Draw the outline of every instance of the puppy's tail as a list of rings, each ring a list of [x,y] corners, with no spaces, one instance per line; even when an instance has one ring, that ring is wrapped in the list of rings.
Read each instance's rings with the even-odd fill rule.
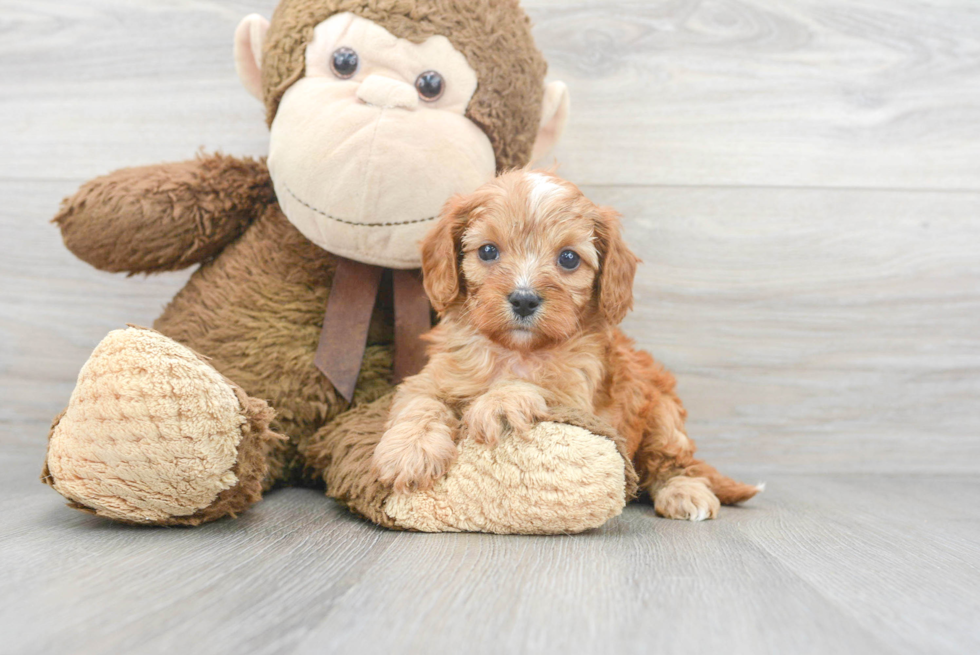
[[[710,487],[721,503],[727,505],[732,505],[744,502],[764,490],[766,484],[750,485],[742,483],[723,475],[712,466],[704,462],[697,461],[686,469],[687,475],[707,478]]]

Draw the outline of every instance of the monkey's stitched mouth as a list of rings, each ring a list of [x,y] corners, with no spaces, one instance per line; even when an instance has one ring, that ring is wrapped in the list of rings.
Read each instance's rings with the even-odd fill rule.
[[[288,186],[284,185],[287,192],[299,203],[318,214],[330,220],[344,224],[359,227],[387,227],[416,224],[433,221],[439,216],[431,216],[426,218],[403,221],[376,222],[366,223],[357,222],[346,219],[336,217],[315,207],[308,203],[298,196]]]

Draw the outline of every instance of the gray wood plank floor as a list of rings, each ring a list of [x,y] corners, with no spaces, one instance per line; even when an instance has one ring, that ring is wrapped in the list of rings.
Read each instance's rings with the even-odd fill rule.
[[[395,533],[364,523],[313,490],[279,490],[241,518],[194,529],[149,530],[122,526],[67,510],[53,493],[43,493],[34,476],[39,448],[1,459],[9,473],[0,483],[2,590],[0,597],[0,651],[7,653],[69,652],[74,653],[392,653],[459,652],[484,653],[975,653],[980,647],[980,598],[978,481],[975,477],[942,475],[778,474],[760,499],[743,508],[724,508],[720,520],[699,524],[658,519],[649,506],[637,504],[599,530],[583,535],[547,538]]]
[[[571,125],[556,154],[562,173],[623,213],[628,239],[645,261],[636,283],[637,305],[625,328],[676,373],[702,455],[734,475],[770,485],[760,498],[700,525],[663,521],[641,504],[592,534],[551,538],[392,533],[364,524],[312,490],[278,491],[240,518],[192,530],[137,530],[76,513],[37,481],[48,422],[67,400],[79,368],[103,334],[128,322],[149,324],[189,273],[130,279],[94,272],[68,254],[48,219],[81,181],[118,167],[189,158],[198,148],[263,155],[267,137],[261,108],[237,83],[230,54],[233,27],[248,12],[270,14],[277,0],[0,0],[0,385],[0,653],[626,652],[643,653],[980,653],[980,142],[980,5],[972,1],[801,0],[525,1],[553,78],[566,80],[574,98]]]

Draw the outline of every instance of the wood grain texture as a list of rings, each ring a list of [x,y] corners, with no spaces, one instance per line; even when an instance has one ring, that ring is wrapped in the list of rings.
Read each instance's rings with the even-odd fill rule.
[[[866,188],[979,189],[980,181],[980,6],[967,0],[943,3],[869,0],[799,0],[795,2],[670,0],[663,2],[597,2],[565,6],[551,1],[532,13],[537,20],[536,38],[548,56],[553,76],[570,80],[573,100],[571,129],[576,136],[557,153],[571,178],[602,184],[743,185]]]
[[[663,2],[567,2],[532,0],[525,3],[536,24],[535,35],[551,64],[551,76],[569,82],[574,102],[569,137],[556,153],[571,178],[593,184],[753,185],[965,189],[980,190],[980,10],[974,2],[812,0],[795,2],[671,0]],[[260,106],[238,85],[230,55],[232,33],[239,18],[253,10],[270,16],[275,0],[193,2],[168,0],[3,0],[5,43],[0,49],[4,86],[18,91],[0,98],[0,145],[19,154],[0,163],[0,177],[87,177],[135,162],[182,159],[200,146],[244,154],[262,154],[266,135]]]
[[[752,465],[757,468],[848,471],[953,470],[977,472],[980,465],[980,330],[980,194],[892,191],[684,187],[680,188],[595,188],[590,195],[623,211],[627,237],[644,260],[635,287],[637,307],[623,328],[676,372],[691,417],[690,430],[711,462]]]
[[[24,475],[37,456],[0,456],[0,466],[15,473],[0,480],[0,513],[7,518],[0,527],[0,623],[5,653],[64,652],[79,653],[430,653],[466,651],[472,653],[856,653],[971,653],[980,647],[978,584],[980,511],[974,503],[949,501],[976,497],[980,487],[975,477],[776,475],[765,494],[746,508],[724,508],[720,520],[699,524],[658,519],[648,505],[635,505],[601,529],[584,535],[548,538],[394,533],[365,524],[313,490],[278,491],[241,518],[195,529],[142,529],[117,525],[63,508],[61,498]]]
[[[800,0],[525,1],[554,77],[570,84],[572,121],[557,153],[562,173],[623,214],[628,239],[643,260],[627,330],[675,372],[702,455],[736,477],[770,483],[762,497],[703,526],[656,519],[648,506],[636,505],[597,532],[573,537],[539,538],[393,533],[365,525],[313,490],[281,490],[240,518],[192,530],[142,530],[75,513],[37,480],[48,422],[66,403],[80,367],[103,334],[126,323],[149,324],[190,273],[128,278],[96,272],[70,256],[49,220],[78,183],[117,167],[190,158],[199,147],[261,156],[268,136],[261,108],[236,82],[230,38],[239,18],[253,11],[270,16],[275,0],[0,0],[0,352],[0,653],[130,653],[499,652],[570,653],[972,653],[980,651],[980,509],[980,124],[980,8],[971,1]]]

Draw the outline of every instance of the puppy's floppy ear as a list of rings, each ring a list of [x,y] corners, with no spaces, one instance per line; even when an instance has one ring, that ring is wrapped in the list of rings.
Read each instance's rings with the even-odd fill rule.
[[[461,239],[469,218],[469,213],[479,205],[479,200],[475,195],[465,196],[458,195],[447,201],[439,220],[433,229],[428,232],[421,244],[421,255],[424,288],[435,310],[441,313],[463,293],[459,271],[461,252]]]
[[[637,265],[640,261],[627,246],[621,234],[619,215],[615,210],[605,207],[598,207],[595,227],[600,257],[600,268],[597,280],[598,309],[607,321],[614,325],[620,323],[633,305],[633,296],[632,289]]]

